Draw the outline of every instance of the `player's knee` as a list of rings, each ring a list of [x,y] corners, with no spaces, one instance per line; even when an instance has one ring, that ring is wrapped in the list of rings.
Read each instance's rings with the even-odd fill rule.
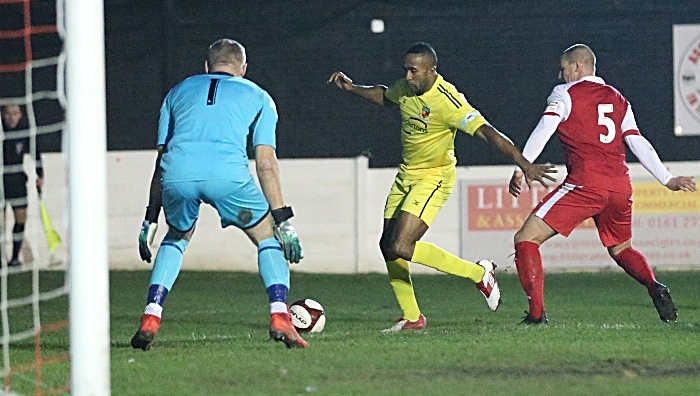
[[[385,244],[380,241],[380,249],[383,257],[385,261],[392,261],[397,259],[398,257],[393,251],[388,244]]]
[[[190,241],[195,229],[194,225],[190,230],[184,232],[176,229],[172,227],[169,227],[168,231],[164,239],[171,240],[171,241],[184,240],[188,242]]]
[[[409,248],[407,248],[398,242],[394,241],[385,243],[380,242],[380,249],[385,260],[386,261],[392,261],[397,259],[402,258],[406,260],[410,260],[412,253],[408,253]]]
[[[403,239],[399,237],[393,236],[389,233],[385,232],[381,237],[379,245],[383,256],[386,261],[392,261],[401,258],[409,261],[412,257],[415,246],[415,241]]]
[[[159,255],[162,248],[168,248],[173,247],[178,250],[183,255],[189,243],[189,241],[185,239],[171,239],[166,236],[161,243],[161,247],[159,249]]]
[[[630,239],[620,244],[613,246],[607,248],[608,252],[611,257],[611,258],[616,259],[618,255],[624,251],[625,250],[632,247]]]
[[[390,245],[390,253],[393,257],[398,258],[402,258],[402,259],[410,261],[413,255],[413,252],[415,248],[415,243],[407,243],[406,241],[400,240],[394,240]]]
[[[391,242],[389,237],[384,234],[383,234],[380,239],[379,244],[380,250],[382,254],[384,259],[387,261],[391,261],[396,259],[397,258],[393,253],[391,249]]]
[[[525,231],[524,233],[522,228],[514,234],[514,243],[517,244],[522,242],[531,241],[527,239]]]
[[[538,230],[528,229],[523,226],[514,236],[514,245],[523,242],[531,242],[540,245],[550,238],[551,235],[549,235],[546,233]]]

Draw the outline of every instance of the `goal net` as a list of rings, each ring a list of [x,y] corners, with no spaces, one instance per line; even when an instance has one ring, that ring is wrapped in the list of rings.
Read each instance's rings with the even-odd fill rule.
[[[70,386],[68,303],[67,241],[65,161],[61,149],[66,103],[64,84],[65,68],[63,13],[63,0],[0,0],[0,105],[3,121],[0,131],[3,141],[2,159],[3,181],[0,185],[0,199],[3,209],[0,225],[0,314],[2,322],[2,365],[5,395],[49,395],[68,394]]]

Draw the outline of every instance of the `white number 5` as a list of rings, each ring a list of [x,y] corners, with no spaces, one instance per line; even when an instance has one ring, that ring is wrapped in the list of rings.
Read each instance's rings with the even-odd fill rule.
[[[607,144],[612,142],[615,136],[615,130],[616,130],[614,122],[611,118],[606,117],[605,114],[613,112],[613,104],[598,104],[598,125],[602,125],[606,127],[608,131],[607,135],[599,135],[600,142]]]

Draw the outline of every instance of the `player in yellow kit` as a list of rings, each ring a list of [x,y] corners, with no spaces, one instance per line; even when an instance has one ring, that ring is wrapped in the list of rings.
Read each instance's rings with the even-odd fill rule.
[[[549,166],[537,166],[527,161],[509,139],[493,128],[480,113],[469,104],[463,94],[436,72],[437,56],[430,44],[420,42],[413,45],[407,50],[403,64],[405,75],[389,88],[381,85],[367,86],[357,85],[342,72],[334,72],[327,80],[338,87],[379,105],[399,105],[402,115],[401,136],[403,148],[403,160],[386,202],[384,213],[384,225],[380,246],[389,273],[391,284],[403,314],[396,324],[385,331],[418,330],[425,328],[428,322],[418,309],[409,272],[408,261],[431,267],[443,272],[471,279],[485,298],[490,309],[495,312],[500,303],[500,291],[494,275],[494,265],[486,259],[475,263],[464,260],[430,243],[420,241],[440,209],[452,192],[456,177],[456,160],[454,152],[454,140],[458,129],[481,138],[494,145],[523,170],[528,186],[534,179],[546,186],[544,179],[554,180],[548,173],[555,171]]]

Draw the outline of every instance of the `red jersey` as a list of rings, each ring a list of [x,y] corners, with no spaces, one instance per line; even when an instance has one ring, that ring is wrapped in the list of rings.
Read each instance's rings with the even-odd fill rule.
[[[548,99],[548,104],[545,114],[559,117],[560,121],[557,130],[566,156],[567,177],[565,182],[575,185],[619,192],[631,192],[632,188],[626,158],[626,148],[623,138],[628,135],[639,133],[630,105],[623,95],[613,87],[605,84],[601,77],[589,76],[577,81],[556,86]]]

